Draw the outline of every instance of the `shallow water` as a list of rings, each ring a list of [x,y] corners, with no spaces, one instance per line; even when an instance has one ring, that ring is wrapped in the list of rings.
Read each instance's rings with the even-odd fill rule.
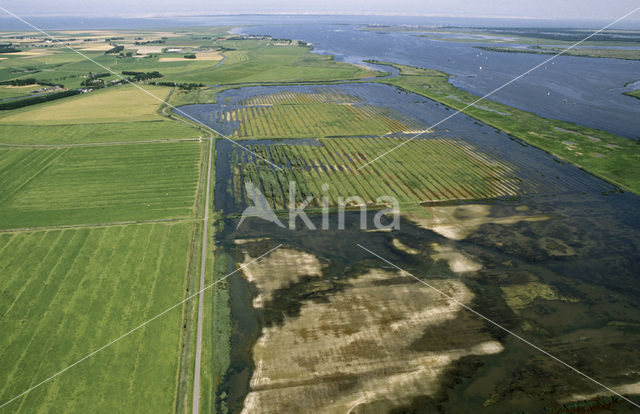
[[[391,267],[357,247],[359,243],[429,283],[444,280],[460,281],[475,295],[470,307],[610,386],[633,383],[639,380],[640,358],[636,351],[640,343],[640,320],[637,313],[639,303],[640,223],[638,198],[625,194],[579,196],[575,194],[529,198],[524,202],[496,202],[480,205],[488,208],[492,217],[508,217],[521,214],[550,217],[545,221],[493,224],[489,221],[461,240],[453,240],[404,220],[399,231],[366,233],[358,229],[359,218],[355,212],[348,216],[346,230],[313,231],[302,228],[295,231],[285,230],[257,219],[246,221],[236,230],[236,221],[227,222],[228,233],[220,236],[220,247],[230,250],[239,262],[248,248],[256,255],[282,242],[286,248],[307,252],[330,264],[323,271],[322,279],[332,285],[310,297],[299,293],[308,290],[309,280],[303,280],[276,292],[276,299],[257,311],[263,324],[272,324],[283,336],[292,334],[287,328],[300,315],[350,292],[351,285],[370,270],[394,271]],[[401,406],[423,409],[439,406],[447,412],[485,412],[540,411],[559,408],[559,402],[576,394],[598,393],[600,388],[511,336],[471,314],[462,312],[445,324],[427,328],[419,339],[394,349],[394,354],[442,352],[486,342],[489,337],[503,345],[504,350],[496,354],[468,356],[457,361],[438,377],[436,391],[428,396],[403,399]],[[511,308],[502,290],[521,286],[531,280],[553,288],[563,300],[536,299],[524,308]],[[348,369],[341,361],[358,361],[359,355],[347,352],[339,334],[335,334],[336,353],[327,353],[325,364],[337,364],[336,373],[329,378],[319,375],[304,387],[322,387],[327,380],[353,385]],[[430,259],[433,243],[460,253],[481,265],[481,271],[461,274],[453,272],[445,261]],[[398,405],[383,403],[390,395],[381,394],[354,412],[387,412]],[[416,294],[423,292],[427,305],[430,292],[424,285],[389,279],[389,290],[403,282]],[[291,398],[305,398],[305,393],[294,386],[289,393],[278,388],[284,405]],[[364,335],[376,325],[374,318],[363,320],[357,329]],[[409,254],[394,247],[394,238],[420,253]],[[266,238],[259,242],[235,245],[232,240],[239,239]],[[628,405],[618,402],[612,406],[612,412],[626,412]],[[372,373],[355,377],[363,383],[376,374]],[[265,406],[263,412],[276,412],[281,406]],[[332,400],[319,398],[313,404],[330,404]],[[366,307],[386,306],[373,299]],[[294,337],[292,352],[302,338]],[[458,219],[462,222],[473,218],[462,214]],[[273,320],[274,312],[285,316]],[[272,388],[263,384],[261,393]]]

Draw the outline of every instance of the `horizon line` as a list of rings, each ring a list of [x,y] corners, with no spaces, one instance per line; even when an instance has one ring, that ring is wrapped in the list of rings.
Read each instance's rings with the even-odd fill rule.
[[[47,13],[35,14],[23,13],[22,15],[26,17],[68,17],[101,18],[121,18],[125,19],[148,18],[158,19],[167,18],[223,17],[228,16],[328,16],[363,16],[386,17],[422,17],[445,18],[468,19],[528,20],[547,21],[590,21],[594,22],[607,19],[598,17],[572,18],[539,17],[529,16],[494,15],[473,15],[442,13],[407,13],[385,12],[329,12],[311,11],[307,12],[293,11],[272,11],[214,12],[210,11],[187,12],[179,12],[140,13],[126,14],[106,14],[98,13],[94,14],[80,13]],[[640,22],[640,18],[627,21],[629,22]]]

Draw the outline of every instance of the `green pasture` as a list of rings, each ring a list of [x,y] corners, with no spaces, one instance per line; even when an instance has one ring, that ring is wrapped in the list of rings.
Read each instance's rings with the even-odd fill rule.
[[[0,233],[0,266],[3,276],[0,280],[0,332],[0,348],[0,401],[5,402],[85,356],[183,299],[190,236],[193,224],[150,224],[138,225],[12,233]],[[179,307],[6,406],[7,412],[171,412],[174,408],[182,326],[181,312]]]
[[[202,146],[196,142],[80,147],[60,149],[0,149],[0,176],[6,183],[0,196],[0,228],[14,228],[116,222],[138,220],[184,218],[193,217]]]

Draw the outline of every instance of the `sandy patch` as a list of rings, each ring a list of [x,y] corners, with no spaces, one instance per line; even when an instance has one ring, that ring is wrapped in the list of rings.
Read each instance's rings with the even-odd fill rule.
[[[129,44],[124,46],[127,49],[133,50],[135,49],[138,53],[143,54],[158,53],[162,53],[163,48],[167,46],[158,45],[160,46],[158,46],[140,45]]]
[[[399,250],[409,254],[415,255],[420,253],[420,251],[404,244],[398,239],[394,238],[392,242],[393,247]]]
[[[308,253],[291,249],[284,249],[282,248],[275,251],[267,257],[247,265],[243,269],[244,274],[249,281],[256,284],[260,292],[258,296],[254,298],[253,305],[256,308],[262,307],[264,302],[271,300],[275,290],[285,287],[297,281],[303,276],[313,276],[318,277],[322,276],[322,267],[320,261],[314,256]],[[242,266],[256,259],[246,253]]]
[[[52,50],[51,50],[43,48],[41,49],[33,49],[26,51],[16,52],[10,54],[13,56],[39,56],[51,54],[53,53]]]
[[[233,240],[234,244],[239,245],[247,244],[252,243],[268,240],[270,238],[247,238],[245,239],[235,239]]]
[[[393,231],[393,229],[391,228],[382,228],[380,229],[368,229],[364,230],[364,232],[371,233],[384,233]]]
[[[602,140],[599,138],[588,135],[586,135],[576,131],[569,130],[562,128],[558,127],[554,127],[555,130],[559,132],[567,133],[580,136],[585,137],[591,141],[594,142],[599,142]]]
[[[218,61],[223,59],[222,55],[216,52],[207,52],[203,53],[196,53],[196,59],[190,59],[182,57],[163,57],[159,58],[159,62],[164,62],[187,61]],[[188,52],[184,52],[185,55],[190,53]]]
[[[450,270],[456,273],[478,272],[482,267],[482,265],[462,253],[451,247],[441,246],[434,242],[431,246],[435,253],[430,254],[433,261],[446,260],[448,263]]]
[[[107,43],[99,43],[95,42],[94,44],[88,44],[87,46],[79,48],[79,50],[88,51],[104,51],[109,50],[113,48],[113,46]]]
[[[430,327],[458,319],[462,307],[430,289],[421,287],[412,282],[383,286],[376,282],[397,278],[399,273],[375,269],[353,280],[352,287],[330,297],[328,303],[304,302],[299,318],[286,319],[284,325],[266,328],[254,348],[255,371],[250,383],[251,389],[242,412],[279,413],[283,412],[312,413],[365,412],[358,408],[362,404],[378,400],[391,405],[400,405],[419,395],[434,395],[439,389],[441,376],[452,362],[467,355],[481,355],[497,353],[503,350],[502,345],[490,339],[481,322],[474,318],[464,318],[464,333],[471,336],[464,346],[442,351],[414,351],[408,345],[424,336]],[[462,283],[452,280],[431,281],[435,286],[463,303],[469,303],[474,296]]]
[[[28,85],[10,85],[2,86],[2,88],[7,89],[24,89],[37,87],[40,85],[36,84],[30,84]]]
[[[620,394],[625,395],[636,395],[640,394],[640,380],[638,382],[611,387],[614,390]],[[612,395],[611,393],[603,389],[603,390],[598,392],[587,394],[574,394],[569,398],[562,402],[579,401],[588,400],[602,396],[608,396]]]
[[[500,224],[504,225],[513,224],[523,221],[527,221],[531,222],[548,220],[549,216],[538,215],[534,216],[518,215],[503,217],[490,217],[490,206],[486,205],[463,205],[459,206],[451,206],[429,207],[424,209],[424,214],[418,213],[411,213],[407,214],[407,218],[419,227],[433,231],[443,236],[453,240],[460,240],[464,239],[476,231],[484,224]]]

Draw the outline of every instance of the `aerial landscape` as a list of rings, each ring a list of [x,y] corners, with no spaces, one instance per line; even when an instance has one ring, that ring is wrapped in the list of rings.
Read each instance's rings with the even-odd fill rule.
[[[462,10],[462,2],[337,3],[249,1],[245,3],[189,1],[183,6],[140,1],[123,15],[124,0],[98,5],[65,0],[58,4],[32,0],[0,7],[0,413],[629,413],[640,411],[640,4],[627,0],[608,5],[598,1],[567,1],[574,9],[543,0],[536,5],[518,0],[504,9],[486,0]]]

